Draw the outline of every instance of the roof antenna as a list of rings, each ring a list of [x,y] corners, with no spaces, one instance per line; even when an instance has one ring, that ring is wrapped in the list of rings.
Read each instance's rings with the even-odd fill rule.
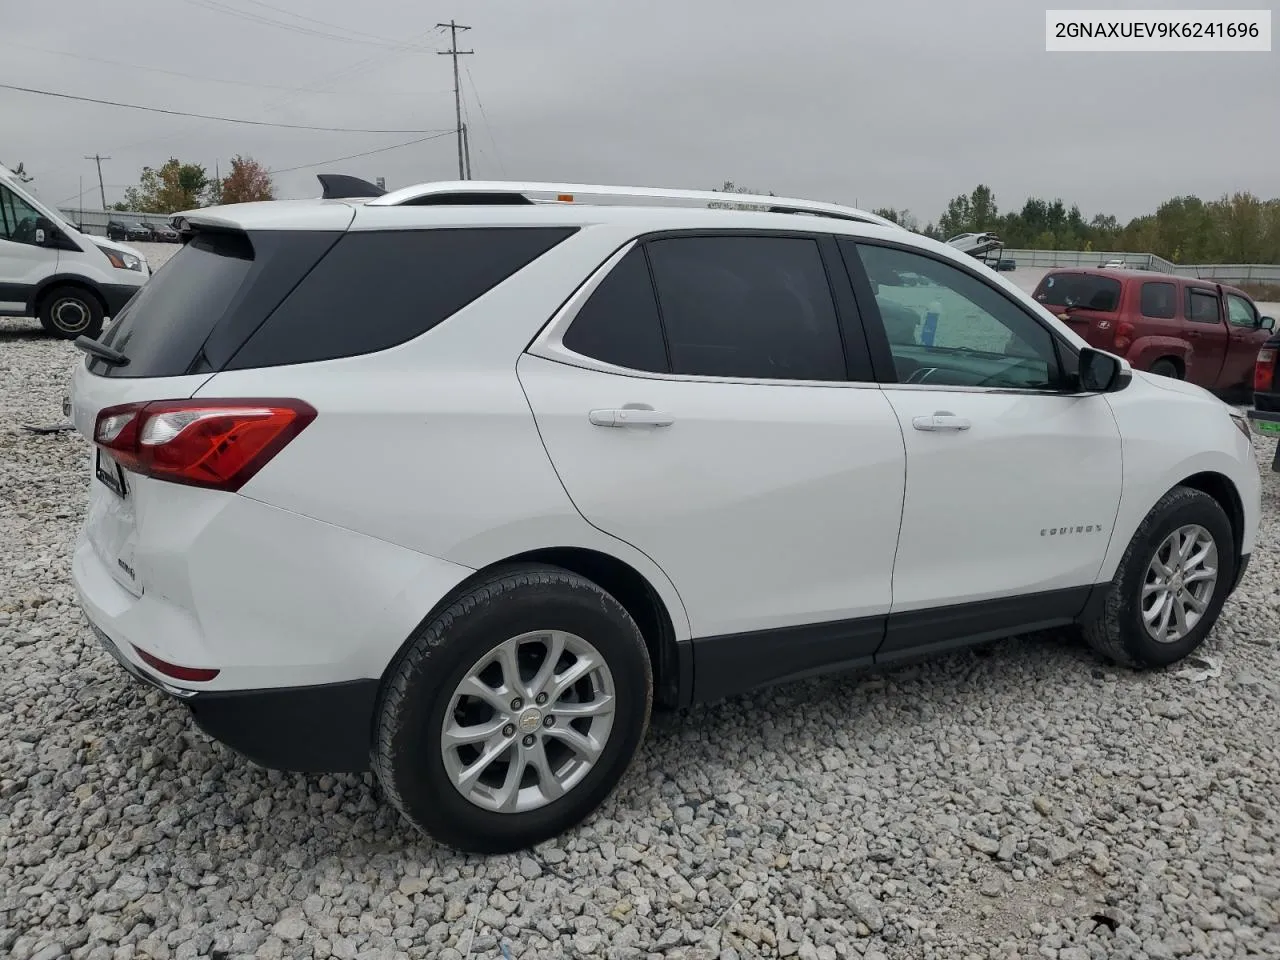
[[[317,178],[320,182],[322,189],[322,199],[343,199],[366,198],[381,196],[387,193],[385,189],[361,179],[350,176],[338,174],[317,174]]]

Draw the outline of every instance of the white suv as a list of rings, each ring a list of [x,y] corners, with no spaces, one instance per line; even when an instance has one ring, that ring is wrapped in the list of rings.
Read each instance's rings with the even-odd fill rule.
[[[1139,667],[1174,663],[1202,643],[1248,561],[1259,522],[1260,480],[1246,422],[1231,408],[1189,383],[1132,372],[1121,359],[1091,349],[1026,294],[956,250],[859,211],[772,197],[748,198],[774,210],[707,209],[720,194],[561,185],[434,183],[369,198],[243,204],[188,213],[190,241],[144,289],[73,373],[72,417],[93,446],[88,514],[73,565],[78,594],[99,639],[130,672],[186,702],[201,728],[262,765],[302,771],[375,771],[390,799],[416,826],[461,849],[503,852],[566,830],[598,806],[626,771],[654,705],[679,706],[829,671],[876,665],[1030,630],[1078,623],[1104,656]],[[931,333],[887,336],[883,317],[928,314]]]

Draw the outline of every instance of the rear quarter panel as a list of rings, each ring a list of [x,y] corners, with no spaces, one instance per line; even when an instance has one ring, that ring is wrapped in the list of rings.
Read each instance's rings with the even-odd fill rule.
[[[588,525],[570,501],[545,451],[527,400],[516,375],[516,362],[528,343],[589,272],[585,261],[603,262],[628,237],[610,229],[595,234],[585,229],[420,337],[379,353],[297,365],[217,373],[199,390],[198,397],[276,396],[300,398],[317,408],[318,418],[240,490],[242,495],[475,570],[524,552],[556,546],[598,550],[624,561],[646,577],[669,609],[678,640],[689,638],[688,620],[676,591],[662,570],[641,551]]]

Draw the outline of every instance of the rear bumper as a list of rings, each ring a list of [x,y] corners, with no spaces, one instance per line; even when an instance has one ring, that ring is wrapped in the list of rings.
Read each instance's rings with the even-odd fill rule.
[[[1251,421],[1253,431],[1258,435],[1275,439],[1280,437],[1280,412],[1273,408],[1280,405],[1275,398],[1259,394],[1255,399],[1256,408],[1247,412],[1247,417]],[[1278,444],[1271,468],[1273,472],[1280,472],[1280,444]]]
[[[176,687],[149,673],[130,660],[104,631],[92,626],[100,645],[135,679],[183,702],[203,732],[255,763],[268,768],[296,772],[364,772],[369,770],[378,682],[374,679],[280,689],[202,692]]]
[[[379,684],[377,680],[365,679],[338,683],[278,689],[198,693],[186,701],[196,723],[205,733],[263,767],[296,772],[363,772],[369,770],[375,711]]]

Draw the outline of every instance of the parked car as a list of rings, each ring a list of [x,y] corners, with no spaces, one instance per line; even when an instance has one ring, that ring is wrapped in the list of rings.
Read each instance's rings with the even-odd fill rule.
[[[175,243],[179,242],[180,238],[178,231],[167,224],[150,224],[151,236],[152,242],[162,242]]]
[[[152,240],[152,229],[147,225],[137,221],[129,221],[109,220],[107,227],[107,235],[109,239],[115,240],[138,241],[146,242]]]
[[[960,252],[861,211],[798,200],[744,196],[787,213],[707,208],[721,193],[596,186],[468,182],[419,185],[364,199],[230,205],[186,213],[194,234],[75,366],[69,402],[74,425],[95,445],[85,523],[71,566],[77,594],[99,641],[135,676],[185,703],[203,729],[263,765],[304,771],[375,771],[389,799],[419,828],[456,847],[486,852],[522,849],[571,827],[597,807],[623,775],[644,735],[652,706],[675,707],[835,670],[879,665],[1040,628],[1078,624],[1102,656],[1141,668],[1174,664],[1202,644],[1255,548],[1261,483],[1245,417],[1195,386],[1144,373],[1087,343],[1030,297]],[[937,322],[929,343],[888,337],[883,317],[924,305]]]
[[[1262,346],[1256,359],[1253,386],[1253,410],[1248,411],[1248,416],[1256,433],[1273,438],[1280,437],[1280,381],[1277,377],[1277,361],[1280,356],[1280,334],[1274,333]],[[1280,444],[1273,459],[1272,470],[1280,473]]]
[[[0,165],[0,316],[35,316],[47,332],[70,339],[83,335],[96,338],[107,317],[115,317],[150,276],[147,260],[137,250],[104,238],[88,236],[60,216],[55,207],[41,202],[32,190],[4,167]]]
[[[1003,258],[997,261],[996,268],[999,271],[1006,272],[1015,271],[1017,268],[1016,260],[1012,258]]]
[[[1091,345],[1123,356],[1137,369],[1187,381],[1212,390],[1225,391],[1251,388],[1258,352],[1276,324],[1273,318],[1261,317],[1252,299],[1240,289],[1193,278],[1139,271],[1082,269],[1052,270],[1041,280],[1034,293],[1035,299],[1056,314]]]
[[[1128,268],[1125,259],[1111,259],[1101,264],[1102,269],[1113,269],[1122,270]]]
[[[955,236],[947,240],[947,244],[972,256],[980,258],[1003,245],[1001,240],[996,234],[989,232],[983,233],[966,233]]]

